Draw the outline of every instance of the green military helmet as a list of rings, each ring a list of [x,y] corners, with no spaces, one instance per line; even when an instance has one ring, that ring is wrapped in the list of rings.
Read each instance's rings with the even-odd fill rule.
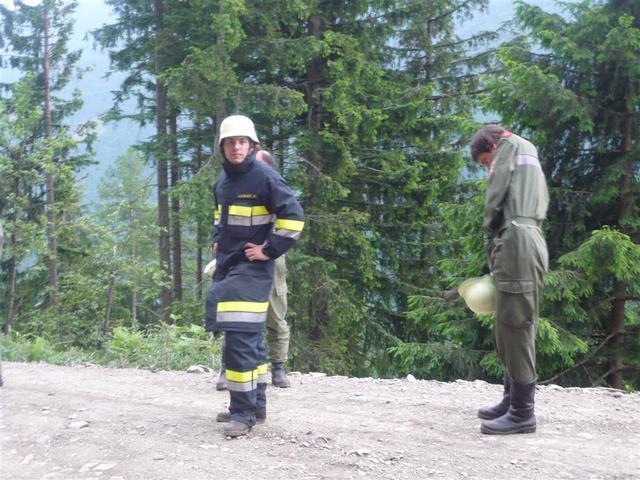
[[[459,294],[465,301],[468,307],[474,312],[480,314],[489,314],[495,312],[495,308],[496,287],[494,278],[490,275],[470,278],[461,283],[458,289]]]

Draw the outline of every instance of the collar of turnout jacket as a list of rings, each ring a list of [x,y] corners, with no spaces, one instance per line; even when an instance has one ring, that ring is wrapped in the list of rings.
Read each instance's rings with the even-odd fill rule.
[[[251,170],[256,162],[255,157],[255,152],[251,152],[240,164],[234,164],[230,162],[225,158],[224,158],[222,163],[225,173],[232,176],[245,174]]]

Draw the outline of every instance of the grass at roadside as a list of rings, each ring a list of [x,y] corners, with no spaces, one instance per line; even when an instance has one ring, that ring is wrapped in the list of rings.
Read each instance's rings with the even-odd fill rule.
[[[202,327],[195,325],[186,326],[163,325],[148,331],[138,331],[123,327],[116,327],[100,350],[87,350],[63,344],[57,344],[38,336],[23,336],[19,334],[0,336],[0,349],[3,359],[7,361],[30,362],[45,362],[55,364],[69,364],[90,363],[119,368],[139,368],[159,370],[185,370],[189,365],[199,364],[218,368],[220,361],[220,342],[212,341],[210,335]]]

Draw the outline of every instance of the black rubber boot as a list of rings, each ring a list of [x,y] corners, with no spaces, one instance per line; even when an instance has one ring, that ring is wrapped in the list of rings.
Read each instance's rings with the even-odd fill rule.
[[[289,388],[291,385],[290,381],[287,375],[284,367],[284,363],[272,363],[272,385],[281,388]]]
[[[510,381],[509,377],[505,373],[504,380],[504,386],[503,397],[501,401],[497,404],[492,406],[483,407],[478,410],[478,417],[487,420],[491,420],[499,417],[503,415],[508,411],[510,404]]]
[[[224,365],[223,365],[218,376],[216,383],[216,390],[218,391],[222,391],[227,390],[228,387],[226,373],[226,369]]]
[[[520,384],[512,380],[510,388],[510,405],[507,413],[495,419],[482,422],[481,427],[481,432],[485,434],[491,434],[502,435],[520,433],[532,433],[536,431],[536,420],[534,412],[534,399],[536,382],[528,384]]]

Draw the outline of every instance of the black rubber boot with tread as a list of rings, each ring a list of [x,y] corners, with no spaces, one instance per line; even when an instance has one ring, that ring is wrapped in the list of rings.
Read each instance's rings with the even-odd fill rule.
[[[521,384],[511,381],[510,404],[508,411],[500,417],[495,419],[482,422],[481,427],[481,432],[485,434],[499,435],[503,435],[519,433],[532,433],[536,431],[536,418],[534,412],[534,401],[536,382],[528,384]]]
[[[504,378],[504,383],[503,398],[499,403],[492,406],[483,407],[478,410],[478,417],[485,420],[490,420],[501,417],[503,415],[508,411],[510,404],[510,379],[506,374]]]

